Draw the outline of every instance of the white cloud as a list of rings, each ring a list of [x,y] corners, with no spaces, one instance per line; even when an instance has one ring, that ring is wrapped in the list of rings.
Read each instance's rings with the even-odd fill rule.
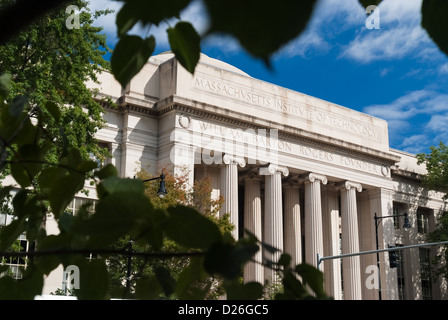
[[[388,30],[376,29],[370,30],[359,35],[347,45],[341,54],[341,57],[349,58],[362,63],[368,63],[374,61],[383,60],[400,59],[406,56],[414,55],[420,55],[422,46],[431,45],[430,39],[420,26],[404,26]]]
[[[440,74],[445,75],[447,75],[448,73],[448,63],[443,64],[442,66],[440,66],[439,70],[438,70]]]
[[[305,58],[311,53],[316,54],[317,52],[322,53],[327,53],[331,46],[328,42],[323,39],[317,32],[313,31],[306,31],[295,40],[294,40],[288,44],[277,53],[275,57],[284,57],[291,58],[299,56]]]
[[[431,58],[433,59],[438,50],[421,25],[421,6],[422,0],[396,0],[392,1],[383,1],[379,6],[379,11],[380,29],[374,29],[360,28],[358,33],[354,39],[345,45],[341,53],[340,57],[354,60],[363,63],[369,63],[375,61],[401,59],[406,57]]]
[[[372,105],[364,107],[363,111],[371,115],[373,115],[386,120],[398,120],[409,119],[425,111],[425,107],[433,94],[430,90],[418,90],[409,93],[401,97],[392,102],[387,104],[377,105]]]
[[[104,31],[108,38],[108,42],[110,46],[114,46],[117,40],[116,21],[116,16],[123,4],[121,1],[107,0],[94,0],[89,3],[89,7],[92,11],[99,10],[103,10],[107,8],[114,10],[114,13],[99,17],[95,22],[94,25],[103,27]],[[203,33],[206,29],[208,25],[208,19],[204,9],[200,1],[195,0],[190,3],[190,5],[181,12],[181,19],[192,23],[199,33]],[[162,23],[158,26],[152,26],[149,30],[138,23],[128,34],[135,34],[144,37],[150,35],[154,35],[156,39],[157,45],[165,49],[169,49],[166,31],[168,27],[168,23]],[[169,21],[170,25],[174,25],[178,19],[173,19]]]
[[[448,94],[428,89],[423,89],[410,92],[387,104],[364,106],[363,111],[369,114],[379,117],[388,121],[390,142],[407,152],[416,153],[421,152],[431,145],[436,144],[441,140],[446,141],[448,137]]]

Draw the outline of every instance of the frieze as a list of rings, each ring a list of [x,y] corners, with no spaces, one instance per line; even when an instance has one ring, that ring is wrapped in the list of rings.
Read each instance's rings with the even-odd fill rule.
[[[380,129],[373,125],[352,119],[345,118],[336,112],[332,112],[303,102],[292,100],[288,100],[279,96],[267,92],[246,87],[240,84],[230,83],[220,80],[212,79],[196,74],[193,78],[191,88],[203,91],[227,98],[275,111],[288,114],[307,123],[313,123],[322,126],[335,129],[339,131],[357,135],[364,138],[380,141],[381,139]]]

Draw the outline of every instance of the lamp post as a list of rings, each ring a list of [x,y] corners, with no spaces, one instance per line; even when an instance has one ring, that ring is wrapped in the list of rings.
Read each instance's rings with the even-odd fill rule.
[[[164,198],[167,194],[167,191],[165,185],[165,180],[164,182],[165,176],[163,172],[162,173],[159,177],[158,177],[142,180],[142,182],[147,182],[156,180],[160,179],[160,185],[157,193],[160,198]]]
[[[143,180],[142,181],[142,182],[146,182],[153,181],[160,179],[160,183],[157,195],[162,199],[167,195],[167,191],[165,185],[165,176],[163,172],[162,172],[160,176]],[[131,269],[132,247],[132,239],[130,239],[128,243],[128,254],[127,267],[126,288],[126,292],[129,292],[130,286]]]
[[[385,218],[389,218],[393,217],[394,218],[402,216],[404,216],[404,223],[403,227],[405,231],[408,231],[411,227],[411,225],[408,218],[408,214],[407,213],[396,215],[384,216],[378,217],[375,211],[374,218],[375,223],[376,243],[376,247],[377,253],[376,251],[377,260],[378,276],[379,296],[379,300],[382,300],[381,284],[380,273],[380,263],[379,254],[378,250],[379,250],[378,229],[379,224],[381,220]]]

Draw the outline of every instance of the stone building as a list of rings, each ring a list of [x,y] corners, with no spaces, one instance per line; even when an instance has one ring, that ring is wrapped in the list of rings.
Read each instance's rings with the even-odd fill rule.
[[[291,254],[294,264],[305,262],[317,266],[317,256],[325,257],[376,249],[375,213],[379,218],[397,214],[400,218],[378,219],[379,248],[423,243],[425,233],[434,228],[436,217],[446,207],[441,194],[422,189],[419,184],[419,174],[424,173],[424,168],[418,166],[415,156],[389,148],[387,121],[259,80],[230,65],[203,55],[194,75],[187,72],[168,52],[151,58],[140,73],[123,89],[110,73],[100,75],[101,85],[90,84],[118,103],[118,108],[105,107],[107,126],[98,132],[97,138],[109,148],[113,156],[110,160],[118,169],[122,177],[131,177],[142,168],[168,166],[174,173],[187,170],[190,183],[207,175],[211,177],[214,197],[224,196],[223,212],[230,213],[231,221],[235,226],[234,236],[238,239],[246,228],[263,241]],[[400,261],[398,268],[389,268],[388,253],[380,253],[381,299],[447,299],[446,282],[428,278],[429,259],[435,249],[422,247],[399,251]],[[318,267],[324,272],[327,293],[337,299],[379,299],[379,288],[370,281],[377,262],[375,254],[324,260]],[[256,263],[249,263],[244,270],[244,281],[276,280],[276,274]],[[61,287],[61,269],[47,278],[46,293]],[[412,227],[408,232],[402,228],[404,212],[408,214]],[[265,252],[260,252],[255,260],[276,259]],[[81,196],[73,201],[74,210],[83,200]]]

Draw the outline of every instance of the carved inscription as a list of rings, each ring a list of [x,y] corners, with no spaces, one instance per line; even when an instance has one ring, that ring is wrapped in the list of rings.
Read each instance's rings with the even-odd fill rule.
[[[285,113],[302,119],[311,123],[317,123],[323,126],[358,135],[364,138],[379,140],[380,136],[378,128],[374,126],[358,121],[347,119],[338,114],[329,112],[307,104],[296,101],[290,101],[274,95],[269,95],[264,92],[258,92],[255,90],[246,88],[233,84],[229,84],[220,81],[207,79],[197,75],[193,79],[192,86],[198,89],[247,103],[271,109],[272,110]]]
[[[192,123],[191,130],[196,134],[190,139],[195,139],[195,145],[210,148],[220,145],[224,149],[237,145],[241,146],[233,151],[240,150],[239,155],[248,158],[249,163],[251,163],[250,155],[273,155],[278,156],[278,153],[300,157],[306,159],[357,170],[381,176],[388,176],[389,172],[386,167],[381,165],[343,155],[326,150],[316,148],[294,142],[294,143],[278,139],[278,135],[276,130],[267,130],[261,129],[257,130],[249,129],[244,130],[237,128],[231,128],[195,119]],[[257,149],[257,153],[246,154],[246,152],[251,152]],[[199,143],[196,139],[202,139]]]

